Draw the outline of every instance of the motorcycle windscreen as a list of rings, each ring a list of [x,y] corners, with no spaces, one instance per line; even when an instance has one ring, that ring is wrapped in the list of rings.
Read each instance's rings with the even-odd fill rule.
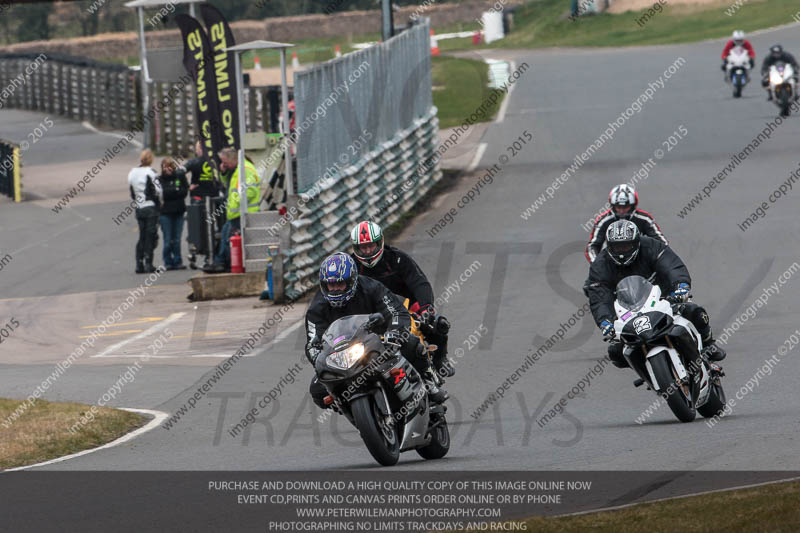
[[[333,322],[328,328],[322,338],[328,344],[333,347],[350,340],[355,335],[359,328],[369,320],[369,315],[364,314],[354,315],[341,318]]]
[[[644,278],[640,276],[629,276],[620,281],[616,288],[616,295],[618,303],[630,311],[638,311],[644,306],[648,299],[654,286]]]

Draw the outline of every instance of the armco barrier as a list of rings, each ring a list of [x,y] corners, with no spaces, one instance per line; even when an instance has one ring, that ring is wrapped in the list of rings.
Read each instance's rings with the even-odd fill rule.
[[[278,231],[284,276],[284,297],[295,298],[316,285],[319,265],[325,256],[336,251],[349,249],[349,230],[361,220],[370,219],[384,226],[392,224],[418,201],[442,175],[434,156],[438,131],[437,109],[432,105],[430,34],[430,20],[420,19],[419,23],[386,41],[295,74],[298,188],[299,195],[288,199],[291,212]]]
[[[291,223],[290,249],[283,252],[286,259],[286,296],[293,299],[316,282],[319,265],[326,255],[336,251],[349,249],[349,229],[361,220],[369,218],[384,226],[391,224],[416,203],[442,175],[438,167],[423,164],[434,157],[438,127],[437,110],[433,106],[426,116],[414,121],[411,127],[397,133],[393,139],[382,144],[362,159],[322,185],[318,194],[302,206],[299,216]],[[381,207],[378,214],[373,213],[377,206]]]

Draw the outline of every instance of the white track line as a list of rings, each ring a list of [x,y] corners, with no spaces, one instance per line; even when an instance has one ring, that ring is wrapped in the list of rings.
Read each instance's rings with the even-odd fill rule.
[[[111,132],[104,132],[99,130],[87,121],[84,121],[80,124],[84,127],[97,134],[103,135],[110,136],[120,139],[126,139],[127,142],[127,137],[123,135],[118,134]],[[139,141],[135,139],[132,139],[128,142],[137,146],[140,148],[143,148],[143,144]]]
[[[161,322],[138,334],[113,345],[107,348],[100,353],[92,356],[92,358],[107,357],[109,353],[113,352],[126,345],[137,340],[144,338],[162,329],[171,323],[177,320],[185,315],[185,312],[177,312],[179,313],[174,313]]]
[[[468,172],[475,170],[480,162],[480,161],[488,146],[488,143],[480,143],[477,148],[474,156],[467,169]]]
[[[667,501],[687,498],[704,495],[759,487],[773,484],[800,481],[800,477],[788,478],[758,483],[720,489],[711,490],[676,496],[663,498],[652,500],[648,500],[615,506],[559,515],[553,515],[553,517],[562,517],[583,515],[595,513],[619,510],[645,504],[655,503]]]
[[[508,91],[502,103],[499,111],[495,120],[495,123],[500,123],[504,120],[508,106],[510,101],[511,95],[517,83],[514,83],[509,85]],[[516,65],[514,61],[509,62],[510,73],[513,73],[516,69]]]
[[[153,418],[148,424],[129,433],[113,441],[98,447],[86,450],[40,463],[3,470],[2,472],[8,472],[24,470],[54,464],[105,449],[111,448],[117,446],[133,439],[153,429],[169,416],[168,413],[153,410],[130,408],[119,408],[131,412],[145,414],[153,416]]]
[[[148,355],[142,354],[138,355],[130,354],[123,354],[107,355],[108,350],[115,347],[113,346],[102,353],[91,357],[116,358],[169,359],[177,359],[184,358],[188,359],[195,358],[230,358],[234,354],[207,354],[185,355]],[[253,352],[243,355],[243,357],[254,357],[258,355],[255,351],[263,352],[265,350],[271,348],[274,344],[283,340],[305,322],[301,319],[290,325],[278,334],[274,339],[262,346],[255,346]],[[142,335],[148,334],[149,330],[139,334],[135,337],[119,344],[127,343]]]

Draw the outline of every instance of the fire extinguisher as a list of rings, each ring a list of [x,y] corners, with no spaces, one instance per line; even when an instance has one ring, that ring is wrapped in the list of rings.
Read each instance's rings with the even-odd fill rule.
[[[231,273],[238,274],[244,273],[242,257],[242,240],[241,235],[238,234],[230,236],[231,269]]]

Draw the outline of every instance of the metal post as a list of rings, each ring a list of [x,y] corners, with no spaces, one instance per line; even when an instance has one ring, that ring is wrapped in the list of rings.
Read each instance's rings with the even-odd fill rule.
[[[238,93],[238,112],[240,145],[238,153],[238,185],[240,205],[240,223],[242,243],[242,263],[244,267],[246,258],[245,249],[245,239],[244,235],[245,231],[248,202],[247,195],[245,163],[245,135],[246,129],[245,125],[244,104],[244,88],[241,64],[241,52],[235,52],[235,73],[237,85],[239,89]]]
[[[196,18],[195,4],[194,2],[189,4],[189,15],[194,18]]]
[[[141,90],[143,101],[143,121],[144,147],[146,148],[150,146],[149,123],[147,116],[149,110],[149,98],[147,85],[149,81],[149,76],[147,64],[145,35],[144,30],[144,18],[143,7],[138,7],[139,23],[140,52],[141,76]]]
[[[212,208],[211,196],[204,196],[205,214],[205,223],[207,243],[207,253],[205,258],[204,265],[213,264],[216,251],[214,244],[214,235],[216,232],[216,207]]]
[[[286,48],[281,48],[280,62],[281,68],[281,90],[284,134],[286,139],[285,168],[287,198],[294,194],[293,175],[292,146],[292,141],[289,116],[288,103],[287,70],[286,72]]]
[[[393,36],[393,23],[392,0],[382,0],[382,40],[385,42]]]

